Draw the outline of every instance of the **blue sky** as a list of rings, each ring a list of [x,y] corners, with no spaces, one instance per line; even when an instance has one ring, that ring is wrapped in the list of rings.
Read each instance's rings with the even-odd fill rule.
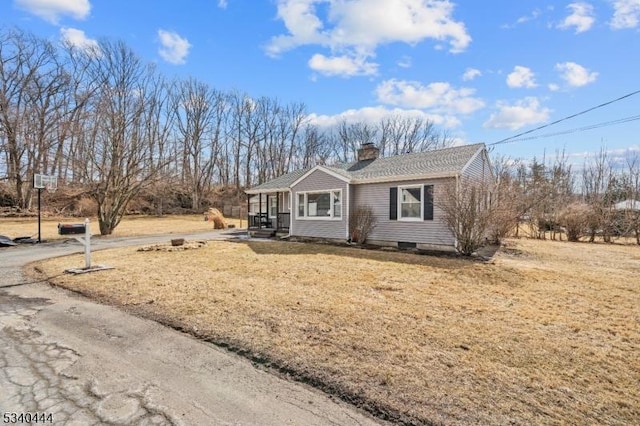
[[[138,0],[3,0],[0,4],[0,25],[19,27],[55,41],[64,39],[85,47],[102,38],[123,39],[146,60],[156,63],[167,76],[194,76],[221,90],[236,89],[254,96],[271,96],[283,102],[305,102],[312,120],[324,126],[341,119],[375,121],[388,113],[419,115],[433,120],[461,143],[491,143],[640,90],[640,0],[539,1],[527,0],[468,1],[410,0],[204,0],[160,1]],[[576,165],[583,164],[585,155],[605,147],[614,157],[640,151],[640,119],[625,123],[555,136],[499,145],[495,149],[499,154],[526,159],[551,155],[564,148]],[[556,133],[640,115],[640,93],[618,102],[532,134],[532,136]]]

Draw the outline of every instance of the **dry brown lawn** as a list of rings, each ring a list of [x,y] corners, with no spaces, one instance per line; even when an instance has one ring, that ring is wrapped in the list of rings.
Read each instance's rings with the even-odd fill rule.
[[[323,388],[390,420],[411,424],[638,424],[640,413],[640,248],[635,246],[576,244],[513,239],[489,264],[454,258],[286,242],[211,242],[200,250],[173,252],[139,252],[134,248],[96,252],[94,262],[116,266],[115,270],[80,276],[55,277],[55,283],[191,332]],[[82,264],[81,256],[49,260],[38,267],[52,277],[66,268]]]
[[[204,221],[203,215],[168,215],[163,217],[149,216],[125,216],[112,235],[118,237],[172,233],[206,232],[213,229],[213,223]],[[30,236],[37,238],[38,228],[36,216],[28,218],[0,218],[0,235],[5,235],[14,238],[24,236]],[[52,240],[65,238],[69,236],[59,236],[57,227],[58,223],[84,223],[84,218],[47,217],[42,219],[41,232],[43,240]],[[99,235],[99,230],[97,218],[90,218],[93,235]],[[227,224],[233,224],[237,227],[241,227],[241,219],[226,218]],[[246,228],[247,223],[246,219],[242,221],[242,226]]]

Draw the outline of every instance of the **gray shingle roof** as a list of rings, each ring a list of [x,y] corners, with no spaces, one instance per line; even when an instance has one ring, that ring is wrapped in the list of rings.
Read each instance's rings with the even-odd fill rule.
[[[473,144],[418,153],[406,154],[389,157],[382,157],[376,159],[324,167],[356,183],[363,181],[376,181],[393,180],[400,177],[409,179],[413,176],[448,176],[459,173],[484,144]],[[251,192],[289,188],[292,184],[310,170],[306,169],[292,172],[250,189]]]
[[[381,180],[385,178],[404,177],[427,175],[450,175],[460,172],[468,162],[484,144],[474,144],[417,153],[399,155],[390,157],[384,157],[371,160],[351,163],[328,168],[333,170],[338,169],[346,171],[349,178],[356,181],[365,180]]]
[[[269,191],[282,190],[291,186],[295,181],[301,177],[311,169],[302,169],[291,172],[273,179],[262,184],[251,188],[249,192],[259,191],[262,192]]]

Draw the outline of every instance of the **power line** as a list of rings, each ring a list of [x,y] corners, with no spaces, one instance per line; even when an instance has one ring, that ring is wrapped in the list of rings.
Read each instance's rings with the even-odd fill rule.
[[[542,129],[576,117],[606,106],[630,97],[640,93],[640,89],[612,100],[590,108],[574,114],[567,116],[555,121],[538,127],[518,134],[501,140],[487,145],[489,146],[498,145],[537,131]]]
[[[575,133],[588,130],[619,124],[640,120],[640,115],[636,115],[616,120],[605,122],[595,124],[573,129],[551,133],[547,133],[542,135],[525,137],[526,138],[510,139],[504,143],[508,142],[510,143],[517,142],[526,141],[550,137],[562,135]]]

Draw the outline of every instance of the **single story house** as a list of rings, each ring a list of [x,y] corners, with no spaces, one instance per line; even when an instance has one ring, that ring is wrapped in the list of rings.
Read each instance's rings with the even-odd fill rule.
[[[454,250],[456,245],[455,238],[442,221],[443,214],[434,198],[440,194],[437,187],[454,182],[462,177],[470,177],[488,182],[492,181],[493,175],[485,144],[466,145],[418,153],[405,154],[389,157],[379,157],[379,150],[372,144],[363,144],[358,151],[358,161],[334,166],[319,165],[307,170],[297,170],[244,191],[248,194],[249,234],[269,232],[273,234],[350,241],[349,227],[350,213],[360,205],[370,206],[376,219],[376,226],[368,236],[367,243],[388,246],[412,247],[434,250]]]
[[[640,201],[631,199],[626,199],[628,200],[621,201],[615,204],[614,207],[615,210],[619,210],[624,211],[624,210],[635,211],[640,211]]]

